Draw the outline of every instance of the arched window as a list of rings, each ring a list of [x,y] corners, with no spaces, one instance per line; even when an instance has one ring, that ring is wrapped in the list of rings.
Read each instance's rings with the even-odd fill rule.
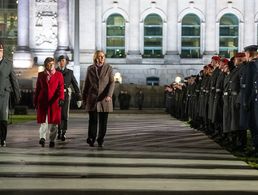
[[[163,22],[160,16],[156,14],[151,14],[147,16],[144,21],[144,52],[143,57],[150,58],[159,58],[163,57],[162,52],[162,44],[163,36],[162,38],[163,30]]]
[[[106,39],[106,52],[107,58],[124,58],[125,56],[125,19],[119,14],[113,14],[109,16],[107,20]]]
[[[238,19],[235,15],[231,14],[226,14],[222,16],[220,20],[220,30],[219,34],[220,38],[219,47],[219,54],[227,58],[233,57],[238,50],[238,39],[239,27],[239,23]]]
[[[13,56],[13,52],[15,51],[15,47],[17,46],[18,27],[17,12],[17,2],[14,0],[10,0],[6,1],[2,0],[0,2],[0,39],[3,40],[4,40],[5,48],[5,56],[8,58],[12,58]]]
[[[181,41],[182,39],[181,46],[181,57],[184,58],[200,58],[200,20],[198,16],[194,14],[188,14],[183,18],[182,23],[182,35]]]

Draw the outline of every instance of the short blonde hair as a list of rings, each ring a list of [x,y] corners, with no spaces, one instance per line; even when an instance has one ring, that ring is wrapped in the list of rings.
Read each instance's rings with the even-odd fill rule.
[[[98,54],[101,53],[105,54],[102,50],[99,50],[95,51],[95,52],[93,56],[93,62],[96,63],[97,61]]]

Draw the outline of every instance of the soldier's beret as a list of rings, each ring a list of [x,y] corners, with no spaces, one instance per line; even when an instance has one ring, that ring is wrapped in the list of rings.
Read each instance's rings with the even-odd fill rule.
[[[224,64],[228,64],[229,60],[225,58],[221,60]]]
[[[212,60],[219,61],[220,59],[220,57],[218,56],[214,56],[213,55]]]
[[[245,57],[245,53],[244,52],[240,52],[236,54],[235,57],[240,57],[238,58]]]
[[[244,51],[257,51],[258,47],[257,45],[250,45],[246,47],[245,46]]]

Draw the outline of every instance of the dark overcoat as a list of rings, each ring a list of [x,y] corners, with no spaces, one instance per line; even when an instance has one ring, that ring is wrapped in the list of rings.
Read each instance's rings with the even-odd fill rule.
[[[217,67],[212,73],[210,80],[209,94],[208,107],[208,119],[212,121],[213,112],[213,108],[214,102],[216,91],[216,82],[218,77],[220,73],[221,72],[219,68]]]
[[[62,70],[58,67],[59,68],[55,69],[63,74],[64,82],[64,89],[67,89],[72,86],[77,97],[80,96],[80,90],[78,86],[78,82],[77,82],[76,78],[75,78],[72,70],[66,68],[63,70]]]
[[[45,71],[38,73],[38,79],[37,79],[35,95],[34,100],[34,104],[37,110],[37,122],[40,123],[45,123],[46,121],[46,116],[48,116],[48,123],[51,124],[60,124],[61,120],[61,107],[59,106],[59,102],[60,100],[64,100],[64,81],[63,77],[61,73],[57,71],[52,75],[49,81],[47,79],[47,75]]]
[[[216,91],[215,96],[213,108],[212,122],[215,123],[222,123],[223,121],[223,93],[224,83],[225,73],[221,71],[217,79],[216,85],[215,88]]]
[[[114,81],[114,77],[113,73],[112,68],[109,64],[104,64],[99,75],[97,68],[95,64],[93,64],[88,67],[86,74],[85,82],[82,94],[84,103],[86,103],[86,108],[85,106],[86,111],[93,111],[97,110],[97,112],[112,112],[113,108],[112,97],[115,85]],[[109,102],[108,102],[104,99],[108,96],[111,97],[111,101]]]
[[[231,124],[230,127],[230,131],[234,131],[241,130],[240,127],[240,104],[239,100],[240,84],[240,79],[239,72],[241,65],[238,67],[234,68],[230,74],[231,74],[229,82],[229,87],[230,95],[229,93],[230,103],[230,120]]]
[[[223,94],[223,133],[229,133],[230,131],[231,126],[230,128],[231,123],[230,121],[231,115],[230,110],[230,106],[229,89],[229,84],[230,76],[232,75],[228,74],[225,77],[224,81]]]

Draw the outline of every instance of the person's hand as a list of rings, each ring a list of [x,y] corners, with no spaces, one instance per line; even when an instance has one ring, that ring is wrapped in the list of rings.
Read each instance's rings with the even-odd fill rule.
[[[77,106],[79,109],[82,105],[82,101],[77,101]]]
[[[64,100],[62,100],[60,99],[58,103],[60,107],[63,107],[64,105]]]
[[[107,96],[105,99],[106,102],[109,102],[113,99],[109,96]]]

